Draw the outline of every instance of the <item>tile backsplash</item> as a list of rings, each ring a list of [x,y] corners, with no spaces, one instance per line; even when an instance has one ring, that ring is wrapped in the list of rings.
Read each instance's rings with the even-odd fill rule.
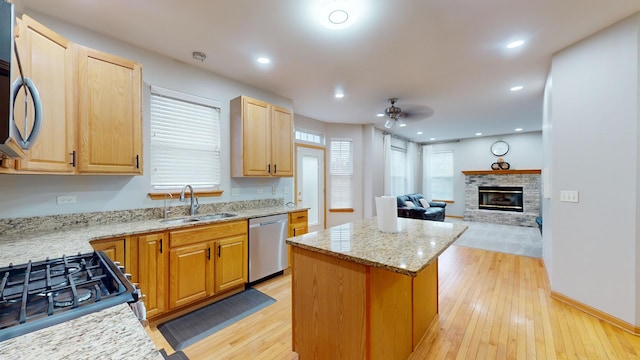
[[[0,233],[6,236],[31,234],[35,233],[60,230],[88,226],[113,224],[125,222],[158,219],[162,218],[163,207],[86,213],[66,214],[46,216],[0,219]],[[198,210],[198,214],[207,214],[221,212],[229,212],[284,205],[284,198],[270,198],[266,199],[201,204]],[[189,216],[189,205],[171,206],[169,218]]]

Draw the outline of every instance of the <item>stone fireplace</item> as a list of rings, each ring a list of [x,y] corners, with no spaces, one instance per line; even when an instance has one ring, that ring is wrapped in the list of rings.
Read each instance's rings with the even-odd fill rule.
[[[469,221],[487,222],[521,226],[536,227],[535,218],[541,215],[541,187],[540,170],[498,170],[496,171],[462,171],[465,175],[465,203],[464,220]]]

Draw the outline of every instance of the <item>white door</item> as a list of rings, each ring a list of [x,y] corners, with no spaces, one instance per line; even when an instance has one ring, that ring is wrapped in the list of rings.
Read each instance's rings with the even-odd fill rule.
[[[325,202],[324,193],[324,170],[325,166],[324,157],[324,149],[314,148],[301,146],[297,146],[296,158],[297,163],[296,170],[296,199],[298,206],[309,208],[308,215],[308,224],[309,232],[324,230],[324,217],[325,211],[324,206]]]

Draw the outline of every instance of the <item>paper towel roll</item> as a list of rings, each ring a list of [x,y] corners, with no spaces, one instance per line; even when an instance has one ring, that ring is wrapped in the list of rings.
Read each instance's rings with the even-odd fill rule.
[[[398,231],[397,218],[397,201],[395,196],[384,196],[375,198],[377,216],[378,230],[389,233],[394,233]]]

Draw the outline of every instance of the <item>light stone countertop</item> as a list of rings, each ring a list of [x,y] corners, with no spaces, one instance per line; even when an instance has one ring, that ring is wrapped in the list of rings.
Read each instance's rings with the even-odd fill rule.
[[[0,359],[125,359],[164,359],[126,303],[11,339],[0,342]],[[235,211],[230,211],[235,217],[176,225],[166,225],[157,219],[80,227],[59,231],[51,231],[20,236],[12,236],[0,235],[0,268],[5,267],[12,263],[17,265],[32,261],[36,261],[94,251],[89,241],[100,239],[140,234],[217,223],[281,214],[306,209],[277,206]]]
[[[305,234],[287,239],[287,244],[369,266],[380,267],[395,272],[411,276],[415,276],[450,246],[468,227],[462,224],[402,218],[398,218],[398,233],[385,233],[378,230],[377,219],[374,217],[333,227],[322,231]]]
[[[29,261],[40,261],[48,257],[52,259],[68,255],[92,252],[93,250],[89,242],[93,240],[156,232],[179,228],[185,228],[208,224],[226,222],[279,214],[284,214],[295,211],[304,210],[304,208],[290,208],[282,206],[229,211],[237,216],[223,219],[202,221],[176,225],[168,225],[157,219],[138,221],[133,221],[103,225],[97,225],[73,228],[68,230],[51,231],[20,236],[8,236],[0,235],[0,268],[5,267],[12,263],[16,265],[25,263]],[[204,213],[195,216],[208,215]]]

